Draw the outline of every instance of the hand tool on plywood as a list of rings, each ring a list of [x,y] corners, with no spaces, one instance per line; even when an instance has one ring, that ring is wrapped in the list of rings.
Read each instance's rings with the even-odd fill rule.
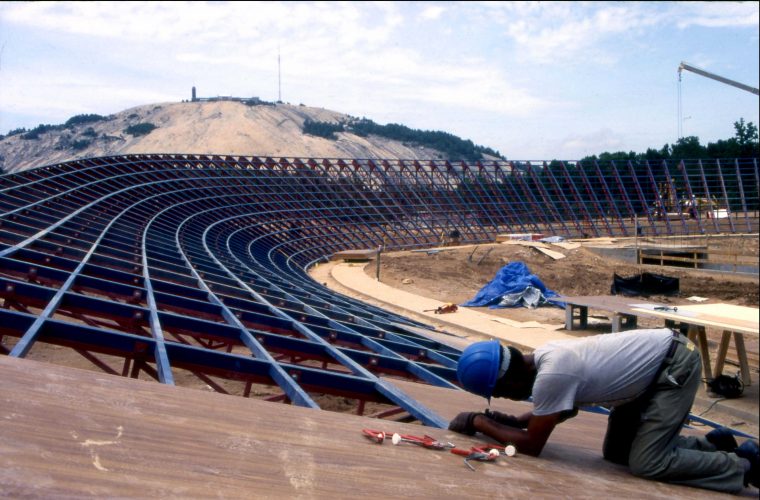
[[[391,436],[392,443],[395,445],[405,442],[425,447],[426,448],[440,450],[454,448],[454,444],[449,442],[445,443],[438,441],[432,437],[427,435],[421,437],[410,435],[404,435],[397,433],[392,434],[371,429],[363,429],[362,432],[367,438],[373,440],[379,444],[383,444],[384,440]]]
[[[451,303],[447,303],[435,309],[422,310],[425,312],[429,312],[433,311],[437,314],[441,314],[450,313],[456,312],[458,309],[458,305]]]
[[[511,457],[516,454],[516,449],[514,445],[509,444],[501,450],[501,445],[491,444],[485,444],[477,446],[473,446],[470,450],[466,450],[457,448],[451,449],[451,453],[463,456],[465,456],[464,462],[467,467],[474,471],[474,467],[469,462],[470,460],[485,461],[493,461],[501,455]]]
[[[464,456],[464,464],[473,471],[476,469],[469,463],[470,460],[485,461],[493,461],[500,456],[500,451],[495,448],[488,449],[479,447],[473,447],[469,450],[455,448],[450,451],[453,453],[459,455]]]
[[[450,442],[441,442],[430,436],[426,435],[422,436],[404,435],[397,433],[392,434],[372,429],[363,429],[362,432],[365,437],[381,445],[390,436],[393,444],[398,445],[402,443],[408,443],[418,445],[430,449],[440,450],[449,449],[452,453],[465,457],[464,462],[467,467],[474,471],[475,469],[469,461],[494,461],[502,454],[506,456],[511,457],[516,454],[516,448],[510,444],[501,449],[502,445],[494,444],[484,444],[472,447],[468,450],[456,447],[456,445]]]

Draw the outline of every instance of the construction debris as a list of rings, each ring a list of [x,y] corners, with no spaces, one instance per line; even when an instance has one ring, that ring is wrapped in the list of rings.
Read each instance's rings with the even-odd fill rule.
[[[546,248],[538,247],[534,247],[536,250],[546,255],[555,260],[557,260],[562,259],[566,257],[563,253],[554,251]]]
[[[553,242],[552,244],[561,248],[568,250],[573,250],[581,247],[582,246],[580,243],[574,242]]]
[[[516,241],[535,241],[544,238],[544,233],[513,233],[511,234],[497,235],[496,240],[497,242]]]
[[[702,297],[696,296],[692,296],[685,299],[694,302],[703,302],[708,300],[710,299]]]

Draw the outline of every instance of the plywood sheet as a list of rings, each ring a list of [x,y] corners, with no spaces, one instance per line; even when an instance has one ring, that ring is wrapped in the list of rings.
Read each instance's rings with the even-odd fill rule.
[[[693,311],[699,314],[727,318],[732,318],[736,320],[758,325],[760,316],[760,310],[757,308],[721,303],[715,303],[711,304],[697,304],[693,305],[679,306],[679,310],[681,309]]]
[[[516,328],[520,328],[522,329],[527,328],[550,329],[557,330],[565,327],[562,325],[549,325],[535,321],[520,322],[507,319],[507,318],[493,316],[492,321],[510,326]]]
[[[549,248],[548,244],[538,241],[533,241],[513,240],[509,240],[502,243],[504,245],[513,245],[529,247],[536,248]]]
[[[654,307],[661,306],[662,304],[644,302],[635,298],[616,295],[610,295],[606,296],[581,296],[561,297],[558,299],[570,304],[587,307],[590,309],[595,309],[613,312],[646,316],[646,311],[653,310]]]
[[[559,252],[546,248],[539,247],[535,247],[536,250],[550,257],[555,260],[557,260],[562,259],[566,257],[563,253]]]
[[[374,444],[360,434],[363,427],[417,435],[426,433],[465,448],[482,441],[449,431],[270,403],[135,380],[4,356],[0,361],[0,492],[10,498],[321,498],[369,498],[532,497],[685,498],[704,499],[721,497],[714,493],[633,478],[624,468],[605,463],[599,455],[604,418],[586,415],[562,425],[541,459],[519,455],[493,463],[475,463],[476,472],[466,469],[460,456],[409,445]],[[401,383],[404,390],[422,398],[448,417],[463,407],[482,408],[483,400],[462,392]]]
[[[556,260],[560,259],[565,258],[565,255],[560,252],[555,251],[550,249],[550,247],[548,244],[538,241],[533,241],[509,240],[502,243],[504,245],[515,245],[529,247],[533,248]]]
[[[726,304],[698,304],[692,305],[677,306],[677,311],[659,311],[641,307],[634,307],[633,311],[683,323],[738,332],[758,337],[758,315],[760,311],[756,308]]]

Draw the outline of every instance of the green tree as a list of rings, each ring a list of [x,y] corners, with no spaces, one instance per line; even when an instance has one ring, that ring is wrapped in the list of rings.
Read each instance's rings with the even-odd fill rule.
[[[70,128],[74,126],[89,123],[101,121],[108,120],[108,118],[104,116],[96,114],[79,114],[81,115],[76,115],[68,119],[64,124],[64,128]]]
[[[619,151],[614,153],[606,152],[602,153],[598,156],[600,161],[608,161],[613,160],[617,161],[624,160],[632,160],[636,158],[636,153],[632,151],[627,153],[623,151]]]
[[[671,146],[671,159],[690,159],[703,158],[707,156],[707,149],[701,145],[698,137],[694,136],[680,138],[675,144]]]
[[[739,145],[742,146],[750,145],[758,142],[758,128],[751,122],[745,123],[743,118],[740,118],[740,120],[734,123],[735,132],[735,137]]]
[[[136,137],[137,136],[147,135],[148,134],[157,127],[153,123],[144,122],[146,123],[141,123],[130,126],[124,129],[124,133],[132,135]]]
[[[648,148],[644,154],[637,155],[637,159],[642,160],[661,160],[670,158],[670,145],[666,144],[659,150],[652,148]]]

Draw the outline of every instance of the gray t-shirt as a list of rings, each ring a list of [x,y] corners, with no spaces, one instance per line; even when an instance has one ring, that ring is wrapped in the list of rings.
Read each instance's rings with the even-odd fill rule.
[[[648,329],[601,335],[575,340],[567,340],[551,342],[537,349],[534,353],[537,375],[532,393],[535,415],[548,415],[583,405],[598,404],[613,404],[629,400],[641,394],[653,380],[672,342],[672,331],[668,329]]]

